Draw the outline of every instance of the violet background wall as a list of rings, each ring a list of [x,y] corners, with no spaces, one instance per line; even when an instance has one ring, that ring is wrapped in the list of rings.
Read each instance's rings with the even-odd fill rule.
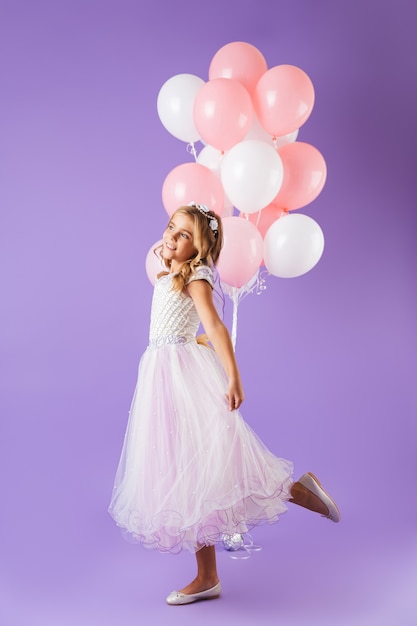
[[[205,3],[119,0],[0,0],[1,408],[0,622],[2,626],[129,626],[135,624],[242,624],[411,626],[417,622],[416,381],[416,126],[417,94],[416,5],[410,0],[354,0],[346,4],[335,0],[234,0]],[[276,454],[294,460],[297,475],[312,469],[336,497],[344,518],[339,526],[294,506],[277,525],[259,529],[251,535],[263,548],[246,560],[232,560],[225,550],[217,554],[225,595],[218,601],[174,609],[163,604],[166,593],[187,583],[195,575],[192,555],[163,556],[126,543],[106,512],[124,433],[139,358],[146,345],[152,288],[145,274],[145,255],[166,225],[160,190],[165,176],[175,165],[192,160],[184,145],[163,129],[156,112],[157,91],[170,76],[192,72],[207,81],[209,61],[220,47],[232,41],[245,41],[259,48],[270,67],[283,63],[298,65],[311,77],[316,91],[315,108],[298,136],[321,150],[328,167],[327,183],[318,198],[301,212],[313,216],[325,232],[325,253],[316,267],[303,277],[287,280],[269,277],[264,294],[248,296],[240,305],[237,352],[247,395],[243,416]]]

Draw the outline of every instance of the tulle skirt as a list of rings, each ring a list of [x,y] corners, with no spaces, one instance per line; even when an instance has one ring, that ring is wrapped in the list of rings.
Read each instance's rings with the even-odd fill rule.
[[[138,377],[109,511],[116,523],[128,533],[130,538],[158,551],[175,553],[185,549],[194,552],[204,545],[213,545],[222,540],[223,535],[244,534],[257,525],[276,522],[281,514],[286,511],[292,483],[292,462],[273,456],[237,411],[229,411],[226,398],[227,378],[216,352],[193,341],[182,345],[169,345],[147,349],[140,362]]]

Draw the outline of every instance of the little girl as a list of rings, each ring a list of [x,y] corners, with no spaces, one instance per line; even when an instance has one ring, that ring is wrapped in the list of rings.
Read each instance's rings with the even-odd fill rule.
[[[220,218],[203,205],[192,204],[178,209],[172,216],[164,233],[160,254],[166,269],[159,274],[156,280],[152,306],[149,345],[140,362],[138,378],[109,511],[116,523],[146,547],[173,553],[186,549],[196,554],[197,576],[188,586],[167,596],[167,604],[186,604],[219,596],[221,589],[216,567],[215,544],[221,542],[224,535],[243,534],[263,522],[273,523],[287,510],[287,501],[301,505],[336,522],[340,520],[339,509],[312,473],[305,474],[295,483],[292,477],[292,463],[274,456],[257,437],[238,411],[244,397],[241,380],[229,334],[216,309],[213,299],[216,271],[215,266],[222,247],[222,226]],[[213,348],[197,342],[196,335],[200,321]]]

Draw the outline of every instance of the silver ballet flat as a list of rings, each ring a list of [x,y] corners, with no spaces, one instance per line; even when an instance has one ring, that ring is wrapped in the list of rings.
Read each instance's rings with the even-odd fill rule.
[[[216,598],[220,596],[221,592],[221,585],[220,580],[215,586],[207,590],[198,593],[192,594],[185,594],[178,591],[174,591],[170,593],[166,599],[166,602],[170,605],[182,605],[204,600]]]
[[[336,523],[340,522],[341,517],[340,512],[335,502],[324,489],[316,476],[313,473],[309,472],[300,477],[297,482],[301,483],[306,488],[315,495],[325,504],[329,511],[328,515],[322,515],[325,517]]]

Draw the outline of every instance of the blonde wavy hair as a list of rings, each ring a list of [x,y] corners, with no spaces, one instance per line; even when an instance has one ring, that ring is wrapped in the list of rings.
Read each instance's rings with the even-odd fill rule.
[[[223,245],[223,232],[221,218],[212,211],[204,212],[200,210],[195,206],[187,206],[180,206],[171,216],[170,221],[174,219],[175,215],[179,213],[191,217],[193,221],[193,243],[196,250],[196,255],[184,263],[180,271],[173,277],[173,289],[177,291],[182,291],[197,267],[207,265],[209,266],[216,265]],[[217,220],[217,227],[214,231],[210,225],[211,220]],[[161,256],[166,267],[170,269],[170,260],[164,259],[161,252]],[[162,246],[157,248],[162,250]]]

